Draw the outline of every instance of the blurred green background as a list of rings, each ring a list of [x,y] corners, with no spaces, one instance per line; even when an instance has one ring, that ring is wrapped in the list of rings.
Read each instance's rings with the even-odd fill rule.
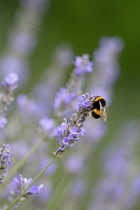
[[[140,21],[140,1],[136,0],[131,1],[123,0],[112,1],[110,0],[106,1],[102,0],[51,0],[49,7],[44,16],[43,22],[40,26],[39,31],[39,41],[37,46],[33,52],[30,61],[32,70],[30,80],[25,90],[26,91],[30,90],[33,85],[38,81],[42,73],[49,64],[50,60],[55,48],[61,43],[68,43],[72,48],[76,56],[85,53],[92,55],[95,48],[97,48],[100,38],[107,36],[120,36],[124,42],[124,48],[120,57],[121,75],[115,86],[114,91],[113,103],[111,105],[108,111],[108,122],[107,122],[109,129],[101,144],[105,145],[107,141],[114,139],[114,134],[120,126],[121,123],[126,122],[130,119],[140,119],[140,113],[139,109],[140,105],[140,99],[139,95],[140,85],[140,71],[139,69],[140,43],[139,39],[140,35],[139,19]],[[15,20],[15,14],[19,7],[18,1],[12,0],[0,0],[0,56],[4,52],[7,41],[9,31]],[[96,155],[102,147],[102,146],[97,149],[93,163],[94,164],[98,162]]]

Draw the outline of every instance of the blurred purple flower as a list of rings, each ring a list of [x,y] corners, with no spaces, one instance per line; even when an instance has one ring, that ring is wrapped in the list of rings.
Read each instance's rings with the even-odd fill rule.
[[[6,93],[10,94],[8,93],[12,94],[13,93],[13,89],[14,91],[17,87],[17,83],[19,79],[16,73],[9,73],[5,78],[5,79],[1,84],[3,89],[6,95]]]
[[[41,131],[46,135],[50,137],[53,136],[54,132],[54,127],[55,129],[54,123],[54,119],[51,119],[47,117],[43,117],[39,122],[40,128],[39,126],[40,131]]]
[[[54,61],[58,64],[56,65],[69,66],[70,66],[73,60],[73,52],[70,46],[66,44],[62,43],[64,44],[62,44],[56,48],[55,53],[54,51],[54,56],[56,60]]]
[[[8,109],[8,107],[10,104],[14,99],[13,95],[14,91],[17,87],[18,78],[17,74],[13,73],[9,73],[11,74],[8,74],[4,80],[4,81],[1,82],[2,90],[1,94],[0,95],[0,128],[4,128],[7,123],[7,119],[5,118],[6,112]]]
[[[1,82],[2,89],[2,93],[0,95],[0,114],[1,112],[0,117],[0,128],[4,128],[7,122],[7,119],[5,118],[5,114],[8,109],[8,107],[10,104],[14,99],[13,95],[14,91],[17,87],[18,78],[17,74],[13,73],[9,73],[11,74],[8,74],[4,80],[4,81]]]
[[[75,69],[76,74],[85,74],[87,72],[92,72],[93,68],[92,69],[93,65],[93,64],[94,63],[89,61],[89,56],[86,54],[81,57],[79,56],[76,57],[75,63],[74,63],[76,68]]]
[[[36,45],[37,40],[36,40],[34,35],[29,33],[30,32],[25,31],[21,31],[15,32],[16,31],[12,32],[9,38],[10,45],[19,52],[25,54],[30,53]]]
[[[20,58],[19,58],[16,56],[12,54],[8,54],[0,61],[0,65],[2,76],[4,77],[9,74],[13,73],[17,74],[20,79],[19,83],[25,85],[26,82],[28,78],[28,67],[29,69],[28,63]]]
[[[51,198],[53,190],[53,187],[52,182],[49,182],[45,180],[44,186],[42,190],[42,193],[40,195],[40,199],[46,203],[46,201],[47,201]]]
[[[0,184],[3,183],[4,176],[5,178],[6,176],[5,174],[7,165],[10,165],[11,164],[10,159],[10,148],[9,144],[3,144],[2,148],[0,148]]]
[[[84,180],[78,180],[74,181],[74,183],[72,184],[71,191],[71,196],[75,197],[73,198],[80,196],[84,196],[82,195],[86,192],[87,186]]]
[[[18,158],[22,158],[29,152],[29,148],[30,148],[27,142],[28,141],[22,140],[14,142],[11,144],[11,155],[14,156],[14,161],[16,161],[20,159]],[[19,148],[23,148],[21,149],[19,151]]]
[[[22,195],[22,197],[27,197],[29,195],[40,193],[40,189],[44,186],[43,185],[39,185],[38,187],[35,185],[31,186],[25,193],[26,188],[28,188],[28,187],[32,182],[32,178],[26,179],[28,178],[26,178],[21,175],[17,176],[19,177],[14,178],[12,184],[11,182],[10,191],[11,195],[15,196],[13,197],[20,195]]]
[[[29,122],[33,122],[34,121],[35,123],[35,119],[37,122],[41,116],[41,110],[37,101],[31,99],[24,94],[20,94],[17,98],[17,104],[19,111],[21,114],[23,118],[24,122],[29,123]]]
[[[11,73],[8,75],[7,76],[5,79],[6,84],[10,86],[14,86],[18,81],[19,79],[17,75],[18,74],[12,73]]]
[[[130,209],[137,203],[137,199],[139,199],[140,193],[140,174],[137,174],[135,178],[132,183],[131,188],[131,193],[129,194],[125,204],[127,207],[127,208],[131,208]]]
[[[139,124],[131,122],[121,127],[122,131],[120,137],[120,141],[106,150],[103,156],[104,175],[102,180],[99,181],[96,188],[94,186],[93,193],[93,198],[91,202],[92,203],[89,209],[98,209],[96,210],[105,209],[112,209],[112,206],[116,205],[116,209],[128,209],[132,208],[135,204],[140,194],[140,187],[139,166],[137,165],[137,161],[135,157],[136,153],[137,141],[139,137],[138,130]]]
[[[67,170],[71,173],[80,173],[80,175],[85,168],[83,167],[84,165],[84,156],[76,154],[75,156],[74,154],[68,158],[65,163],[65,166]]]
[[[4,128],[7,123],[7,119],[5,117],[1,117],[0,120],[0,128]]]
[[[77,104],[79,100],[79,96],[81,95],[84,84],[85,78],[87,73],[91,72],[94,69],[92,68],[93,64],[94,63],[89,61],[89,56],[85,54],[86,55],[76,57],[75,66],[75,68],[67,85],[66,88],[61,88],[59,92],[58,92],[54,102],[54,110],[59,117],[66,117],[71,115],[73,111],[77,108]]]

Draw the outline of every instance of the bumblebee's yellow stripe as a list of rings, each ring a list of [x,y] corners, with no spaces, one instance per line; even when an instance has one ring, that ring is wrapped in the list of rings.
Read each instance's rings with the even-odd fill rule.
[[[99,97],[94,100],[96,102],[100,100],[101,99],[105,100],[103,97]]]
[[[101,114],[100,111],[101,110],[95,109],[94,110],[95,114],[100,115]]]

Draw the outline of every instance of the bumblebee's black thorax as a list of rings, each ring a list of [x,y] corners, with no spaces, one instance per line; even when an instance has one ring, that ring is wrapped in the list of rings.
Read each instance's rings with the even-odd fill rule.
[[[96,96],[94,100],[93,99],[93,104],[91,108],[91,110],[96,109],[100,110],[100,102],[103,108],[104,107],[106,106],[106,102],[104,98],[100,96]]]
[[[97,99],[95,99],[95,102],[93,103],[93,109],[98,109],[99,110],[100,109],[100,103],[101,103],[102,107],[105,107],[106,106],[106,102],[104,98],[99,97]],[[100,103],[99,102],[100,102]]]

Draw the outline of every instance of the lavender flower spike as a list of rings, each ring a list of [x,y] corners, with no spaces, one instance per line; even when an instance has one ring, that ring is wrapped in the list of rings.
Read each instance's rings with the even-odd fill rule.
[[[26,178],[21,175],[17,176],[19,177],[14,178],[12,184],[11,182],[10,191],[10,195],[11,193],[12,197],[16,197],[20,195],[22,195],[22,201],[23,199],[23,198],[27,198],[28,196],[29,195],[36,194],[40,193],[40,189],[44,186],[43,185],[39,185],[38,187],[35,185],[34,185],[31,187],[25,192],[26,188],[28,188],[28,187],[32,182],[32,178],[26,179],[28,178]]]
[[[73,114],[72,119],[71,117],[68,123],[67,119],[64,119],[64,122],[61,124],[56,133],[56,137],[58,142],[59,147],[56,152],[55,152],[52,154],[56,157],[61,157],[61,154],[67,149],[68,149],[74,145],[77,140],[79,140],[79,137],[84,134],[83,123],[88,115],[90,115],[87,113],[89,113],[92,106],[92,101],[94,97],[89,95],[88,93],[83,95],[82,94],[82,99],[80,103],[78,104],[78,108],[75,114]]]
[[[7,75],[4,81],[3,83],[2,81],[2,86],[4,90],[4,91],[9,93],[13,92],[13,90],[17,88],[17,83],[19,79],[16,73],[11,73]]]
[[[4,128],[7,122],[7,119],[5,117],[5,112],[7,111],[8,107],[10,104],[14,99],[13,95],[14,91],[17,87],[18,78],[17,74],[13,73],[9,73],[11,74],[8,74],[3,82],[1,82],[2,90],[2,92],[0,94],[0,128]]]
[[[93,68],[93,62],[89,61],[89,56],[86,54],[82,55],[84,56],[77,56],[75,62],[74,61],[75,66],[74,71],[73,71],[70,79],[66,87],[67,88],[61,88],[59,92],[58,92],[54,102],[54,109],[56,113],[57,116],[62,117],[66,117],[71,115],[76,108],[79,100],[79,95],[81,95],[83,87],[84,87],[85,79],[86,75],[91,72],[92,72]]]
[[[7,165],[11,164],[10,161],[10,146],[7,144],[8,145],[4,144],[3,145],[1,149],[0,147],[0,184],[3,183],[3,179],[7,176],[5,174]]]

